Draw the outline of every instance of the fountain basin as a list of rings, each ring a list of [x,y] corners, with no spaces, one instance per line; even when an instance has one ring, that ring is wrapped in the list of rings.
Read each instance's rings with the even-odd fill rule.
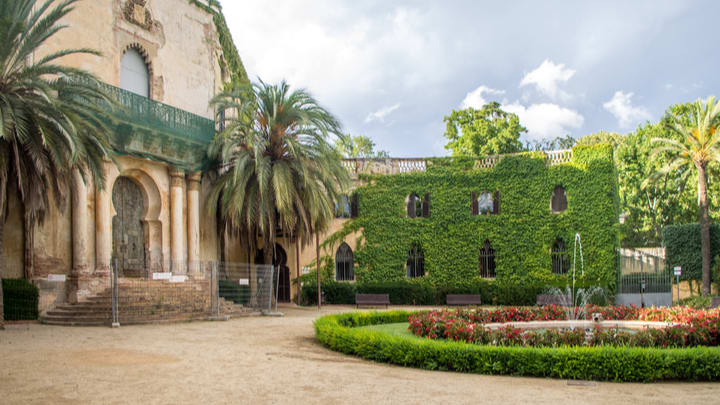
[[[493,323],[483,324],[484,327],[493,330],[499,329],[508,326],[525,330],[544,329],[591,329],[597,327],[608,329],[612,328],[632,330],[638,331],[648,329],[662,329],[676,325],[673,323],[662,322],[615,320],[606,320],[597,322],[590,320],[565,320],[561,321],[539,321],[517,322]]]

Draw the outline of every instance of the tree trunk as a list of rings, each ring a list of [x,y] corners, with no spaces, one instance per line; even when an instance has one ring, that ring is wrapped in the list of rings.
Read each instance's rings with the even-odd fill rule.
[[[4,312],[3,299],[2,281],[3,269],[5,261],[0,259],[0,330],[4,329]],[[2,256],[3,243],[4,239],[4,225],[5,219],[0,214],[0,256]]]
[[[320,265],[320,259],[319,238],[319,234],[316,229],[315,237],[316,241],[316,256],[317,278],[317,283],[318,295],[317,300],[318,310],[322,309],[321,308],[321,288]]]
[[[711,275],[710,270],[711,262],[710,229],[710,221],[708,209],[708,199],[706,185],[706,166],[702,163],[696,163],[698,174],[698,200],[700,208],[701,242],[702,266],[702,293],[704,297],[710,295],[711,283]]]
[[[23,219],[24,231],[24,277],[28,280],[32,280],[34,276],[34,241],[33,222],[30,214],[24,209],[23,211],[24,215]]]

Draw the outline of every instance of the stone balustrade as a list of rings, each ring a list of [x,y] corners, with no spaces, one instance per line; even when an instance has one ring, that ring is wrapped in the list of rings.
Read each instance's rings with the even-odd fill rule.
[[[351,158],[343,160],[343,165],[354,177],[361,173],[368,174],[397,174],[417,172],[422,172],[426,171],[427,167],[433,164],[433,158]],[[559,150],[557,151],[544,151],[545,155],[546,163],[550,166],[567,163],[571,161],[572,157],[572,150]],[[489,169],[495,167],[502,158],[509,155],[495,155],[482,158],[478,158],[474,165],[475,169]]]

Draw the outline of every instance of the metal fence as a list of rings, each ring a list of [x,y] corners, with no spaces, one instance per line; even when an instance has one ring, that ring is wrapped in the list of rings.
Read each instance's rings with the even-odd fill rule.
[[[618,249],[618,277],[616,303],[621,304],[634,304],[639,306],[658,305],[672,305],[672,289],[673,281],[672,274],[665,264],[665,258],[651,252],[629,249]]]
[[[114,261],[110,276],[110,286],[107,301],[103,301],[111,312],[110,316],[112,325],[190,320],[196,320],[260,312],[265,313],[277,311],[277,278],[272,265],[252,265],[236,263],[206,262],[187,263],[182,265],[175,263],[177,269],[188,269],[187,275],[168,272],[155,272],[146,277],[122,277],[122,265],[120,261]],[[107,300],[102,296],[97,300]]]

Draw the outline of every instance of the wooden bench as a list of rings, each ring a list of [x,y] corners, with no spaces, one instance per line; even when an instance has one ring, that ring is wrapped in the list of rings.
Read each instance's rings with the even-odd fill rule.
[[[359,307],[360,305],[367,306],[376,306],[383,305],[387,308],[390,303],[389,298],[389,294],[355,294],[356,307]]]
[[[481,296],[477,294],[447,294],[446,299],[446,305],[481,305]]]
[[[541,306],[556,305],[563,306],[567,303],[571,303],[572,299],[568,296],[564,297],[559,295],[551,294],[540,294],[536,296],[536,305]]]
[[[712,309],[720,307],[720,297],[713,297],[711,303],[710,308]]]

